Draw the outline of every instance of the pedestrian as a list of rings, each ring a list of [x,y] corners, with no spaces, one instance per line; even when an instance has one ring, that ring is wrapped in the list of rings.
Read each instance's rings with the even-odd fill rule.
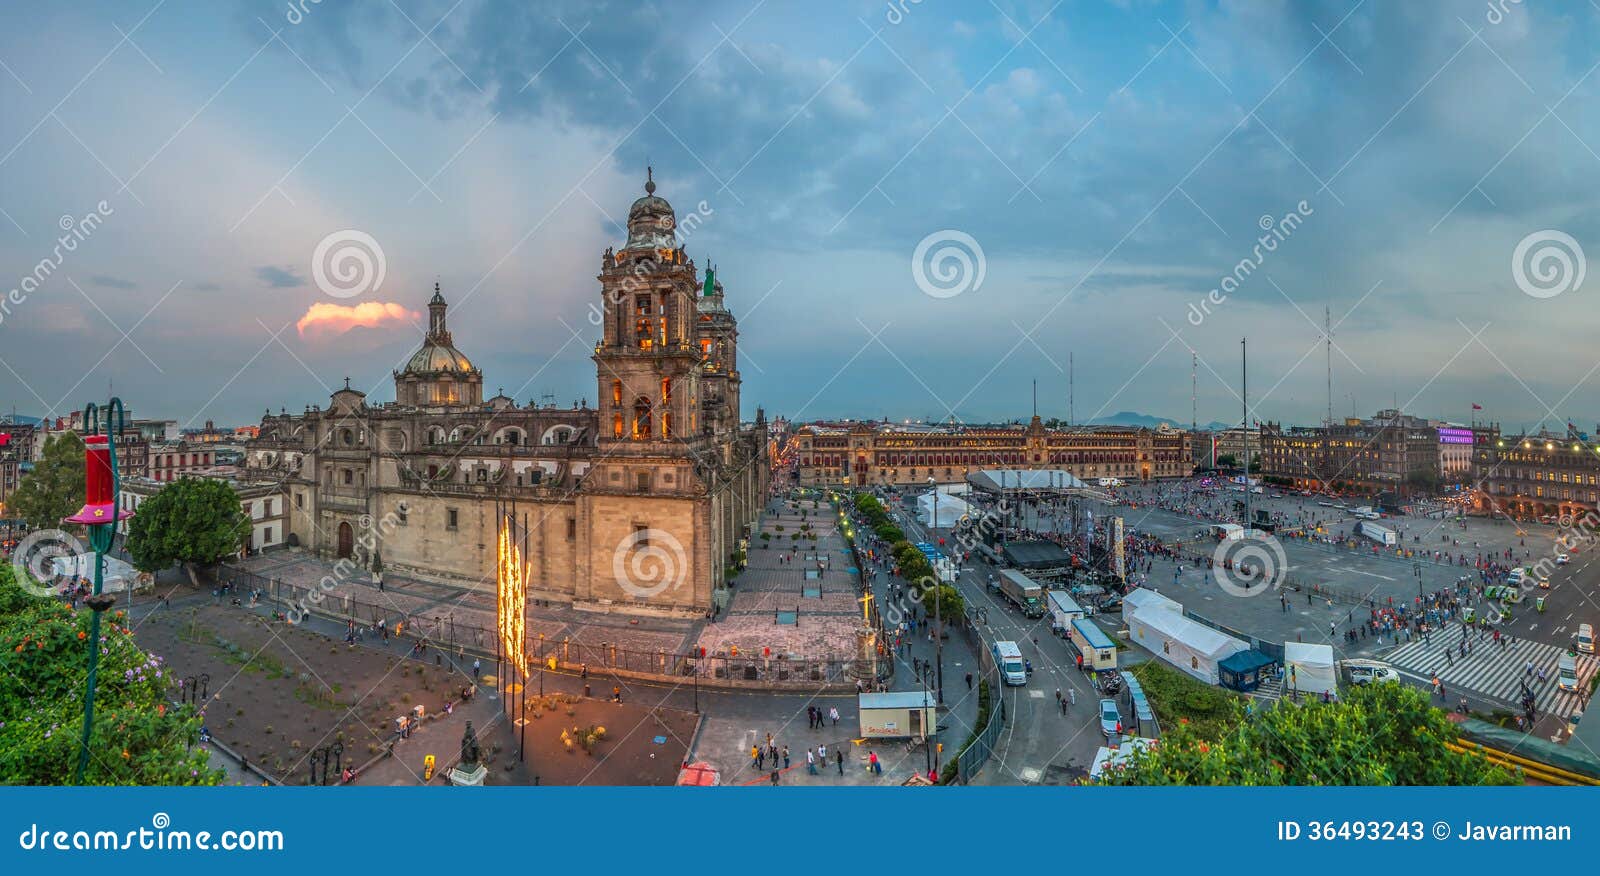
[[[836,706],[829,708],[829,717],[831,720],[833,726],[837,726],[840,719],[840,715]]]
[[[619,685],[613,685],[613,701],[619,704],[622,702],[622,693]]]
[[[771,784],[774,787],[778,785],[780,780],[780,772],[775,767],[771,772],[770,776]]]
[[[876,776],[881,776],[882,769],[875,751],[869,751],[869,766],[872,772]]]
[[[816,758],[814,749],[808,749],[807,754],[807,770],[810,775],[817,776],[816,763]]]
[[[844,774],[844,760],[842,750],[838,750],[835,754],[837,766],[838,775],[843,776]]]
[[[755,766],[759,769],[765,769],[766,753],[765,749],[757,747],[753,749],[755,753]]]
[[[481,663],[479,659],[475,658],[472,666],[475,682],[480,681],[481,671]]]
[[[787,744],[782,749],[782,757],[785,770],[790,768],[790,754]]]

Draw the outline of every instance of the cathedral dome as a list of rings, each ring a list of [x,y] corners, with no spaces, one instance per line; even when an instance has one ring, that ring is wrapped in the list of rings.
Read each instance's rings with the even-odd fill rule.
[[[473,365],[467,357],[451,345],[428,341],[410,358],[403,373],[470,372],[475,370]]]
[[[674,250],[678,247],[675,231],[675,214],[670,203],[654,194],[656,186],[653,180],[653,170],[647,170],[646,195],[636,200],[630,208],[628,218],[628,238],[625,249]]]

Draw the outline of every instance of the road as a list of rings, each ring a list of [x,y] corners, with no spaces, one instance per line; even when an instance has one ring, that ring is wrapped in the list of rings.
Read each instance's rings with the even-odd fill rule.
[[[1015,641],[1036,669],[1026,685],[1002,688],[1008,722],[990,761],[973,784],[1064,784],[1086,775],[1097,750],[1105,741],[1098,727],[1097,696],[1087,676],[1077,670],[1070,645],[1051,633],[1049,618],[1029,619],[987,589],[985,582],[996,570],[976,557],[963,567],[957,586],[968,606],[978,612],[981,633],[986,641]],[[932,532],[918,521],[911,508],[895,507],[896,521],[913,541],[932,541],[947,531]],[[1057,689],[1066,697],[1070,690],[1076,701],[1063,716],[1054,694]]]

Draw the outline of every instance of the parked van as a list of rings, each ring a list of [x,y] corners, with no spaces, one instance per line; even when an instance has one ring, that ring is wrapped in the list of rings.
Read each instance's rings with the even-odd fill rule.
[[[1579,687],[1579,681],[1577,676],[1576,659],[1569,655],[1563,655],[1559,658],[1557,670],[1557,685],[1559,690],[1568,691],[1577,691]]]
[[[1589,653],[1595,653],[1595,644],[1593,627],[1589,623],[1584,623],[1579,625],[1577,634],[1576,645],[1577,650]]]
[[[992,648],[998,666],[1005,683],[1010,686],[1018,686],[1025,685],[1027,681],[1026,666],[1019,648],[1014,641],[997,641]]]

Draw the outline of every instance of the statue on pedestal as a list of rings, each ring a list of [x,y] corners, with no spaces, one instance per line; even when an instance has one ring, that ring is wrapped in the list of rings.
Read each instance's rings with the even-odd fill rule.
[[[469,770],[480,762],[481,756],[481,749],[476,738],[472,722],[468,720],[461,742],[461,748],[460,767]]]

